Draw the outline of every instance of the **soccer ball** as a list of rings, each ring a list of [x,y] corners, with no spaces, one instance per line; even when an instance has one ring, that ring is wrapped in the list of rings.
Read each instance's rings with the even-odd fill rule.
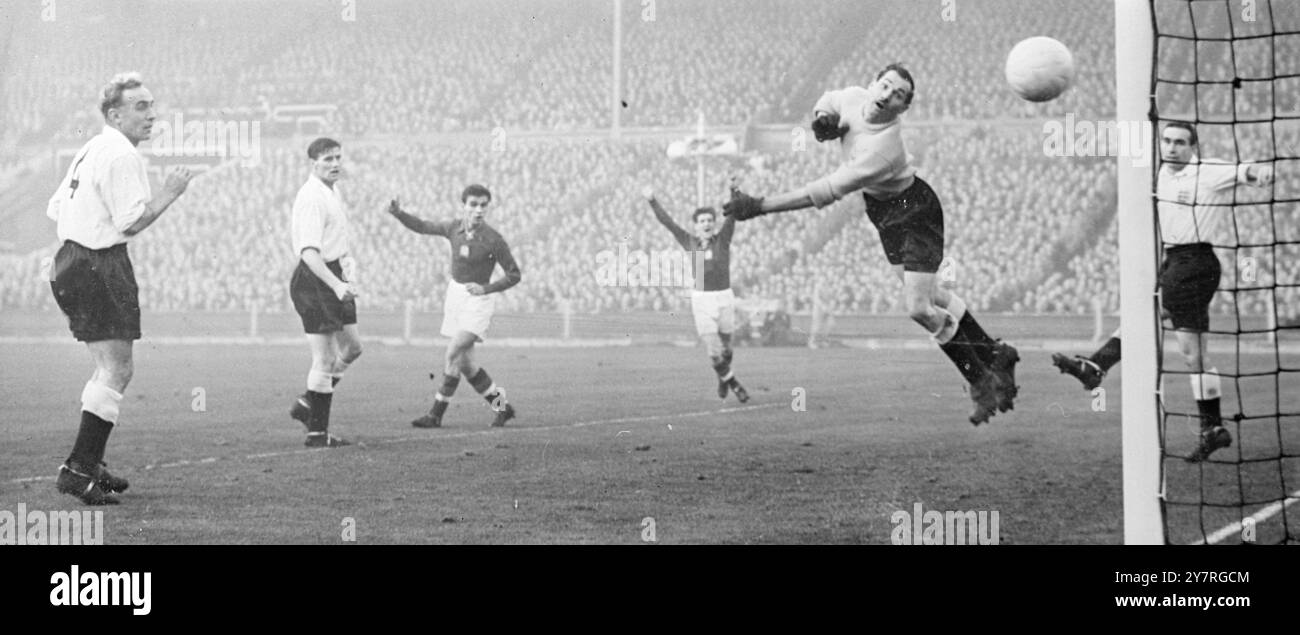
[[[1014,46],[1007,58],[1005,72],[1008,83],[1021,98],[1033,102],[1042,102],[1054,99],[1071,85],[1074,73],[1073,57],[1069,49],[1062,43],[1052,38],[1039,36],[1026,39]]]

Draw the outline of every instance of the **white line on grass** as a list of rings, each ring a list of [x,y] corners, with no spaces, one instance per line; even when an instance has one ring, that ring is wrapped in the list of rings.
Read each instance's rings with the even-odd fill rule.
[[[516,433],[580,428],[601,425],[645,422],[663,420],[676,420],[760,410],[788,406],[785,402],[733,407],[693,412],[607,419],[548,426],[508,428],[510,432]],[[420,441],[426,441],[487,435],[500,433],[501,429],[490,428],[442,434],[434,434],[422,436],[412,436],[378,440],[373,442],[357,442],[358,446],[380,445]],[[248,460],[320,453],[320,448],[311,449],[303,448],[292,450],[260,453],[247,455],[240,458]],[[166,463],[145,465],[144,470],[161,469],[213,463],[219,461],[219,457],[207,457],[199,460],[179,460]],[[24,483],[55,480],[55,476],[35,476],[13,479],[11,483]]]
[[[1243,523],[1248,520],[1257,525],[1282,511],[1287,507],[1300,500],[1300,490],[1296,490],[1285,497],[1283,501],[1274,502],[1242,521],[1233,523],[1192,544],[1198,545],[1207,543],[1214,544],[1234,535],[1240,535],[1244,528]]]

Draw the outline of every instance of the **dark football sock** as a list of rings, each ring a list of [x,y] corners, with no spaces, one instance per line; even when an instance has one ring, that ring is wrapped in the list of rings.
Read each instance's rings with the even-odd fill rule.
[[[1107,371],[1121,360],[1121,339],[1112,337],[1100,348],[1094,353],[1090,359],[1099,366],[1103,372]]]
[[[444,375],[442,384],[436,393],[440,395],[446,400],[449,400],[455,393],[460,382],[460,377],[453,375]],[[436,376],[431,374],[431,378]]]
[[[495,407],[505,404],[504,395],[500,387],[494,387],[492,380],[484,368],[480,368],[478,372],[470,379],[470,383],[479,394],[490,404]]]
[[[725,356],[711,358],[712,363],[712,367],[715,371],[720,379],[725,381],[728,375],[731,371],[729,361]]]
[[[967,382],[973,384],[983,375],[985,365],[974,347],[966,342],[960,342],[955,339],[939,347],[949,357]]]
[[[469,378],[469,383],[477,392],[481,394],[491,386],[492,381],[485,369],[480,367],[476,374]]]
[[[1205,430],[1222,425],[1220,406],[1220,398],[1203,400],[1197,400],[1198,409],[1201,416],[1201,429]]]
[[[449,405],[449,401],[442,399],[435,399],[433,406],[431,408],[430,412],[434,417],[439,418],[445,413]]]
[[[960,341],[968,344],[978,355],[981,361],[986,365],[991,365],[994,360],[994,347],[996,342],[984,331],[968,309],[958,323],[958,327],[953,337],[954,342]]]
[[[332,400],[332,393],[321,393],[313,391],[308,391],[308,401],[311,407],[311,416],[308,422],[308,433],[324,433],[328,430]]]
[[[101,463],[105,452],[106,444],[113,427],[112,424],[87,411],[82,411],[79,431],[68,461],[75,464],[74,469],[83,470],[92,470]]]

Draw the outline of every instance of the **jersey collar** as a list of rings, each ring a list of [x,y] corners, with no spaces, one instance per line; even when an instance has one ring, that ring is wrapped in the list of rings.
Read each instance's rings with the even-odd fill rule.
[[[121,131],[106,124],[103,129],[101,134],[105,135],[110,142],[116,145],[121,145],[129,148],[133,151],[138,152],[138,148],[130,142],[130,141]]]

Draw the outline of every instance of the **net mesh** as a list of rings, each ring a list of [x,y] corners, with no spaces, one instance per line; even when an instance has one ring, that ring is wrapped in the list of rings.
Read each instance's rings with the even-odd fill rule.
[[[1175,172],[1167,159],[1155,165],[1157,228],[1161,243],[1161,305],[1184,303],[1206,265],[1175,246],[1194,241],[1210,244],[1222,272],[1210,306],[1210,325],[1200,337],[1204,369],[1219,375],[1223,426],[1231,435],[1232,445],[1215,449],[1205,460],[1195,461],[1209,416],[1197,398],[1197,381],[1214,381],[1196,371],[1196,335],[1174,327],[1171,316],[1162,310],[1158,358],[1164,526],[1168,543],[1295,544],[1300,532],[1300,442],[1300,133],[1300,3],[1292,0],[1152,0],[1155,46],[1152,119],[1157,153],[1164,154],[1161,129],[1171,122],[1184,122],[1196,128],[1201,164]],[[1277,175],[1271,184],[1256,181],[1269,168]]]

